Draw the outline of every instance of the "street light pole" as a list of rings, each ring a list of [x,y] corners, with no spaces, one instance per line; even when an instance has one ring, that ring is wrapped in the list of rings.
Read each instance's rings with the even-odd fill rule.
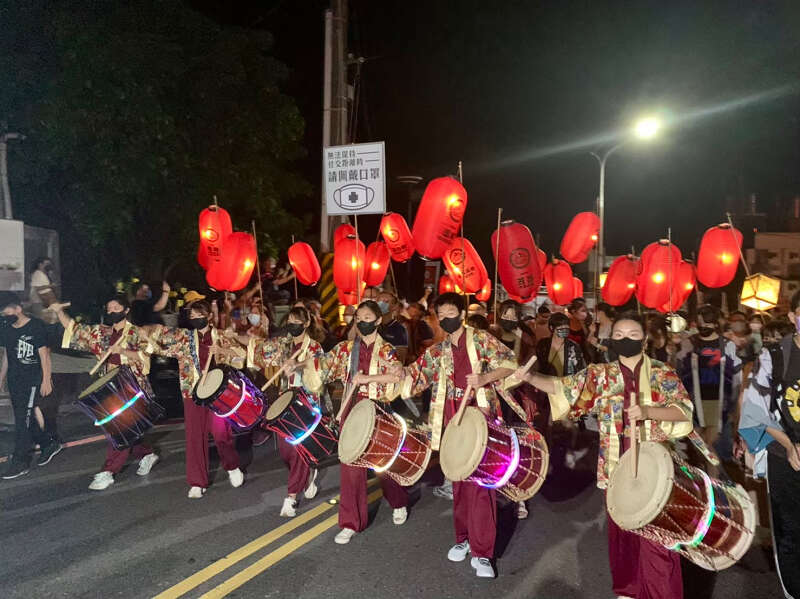
[[[13,215],[10,189],[8,177],[7,158],[7,144],[8,140],[21,140],[26,139],[24,135],[17,133],[3,133],[0,137],[0,193],[3,199],[3,219],[12,219]]]
[[[597,260],[596,260],[594,276],[595,302],[595,306],[599,303],[600,297],[600,276],[604,267],[605,258],[604,207],[605,169],[607,160],[613,152],[617,150],[627,142],[624,141],[612,147],[602,154],[591,152],[591,155],[598,161],[600,169],[599,176],[598,211],[598,216],[600,220],[600,226],[598,240]]]

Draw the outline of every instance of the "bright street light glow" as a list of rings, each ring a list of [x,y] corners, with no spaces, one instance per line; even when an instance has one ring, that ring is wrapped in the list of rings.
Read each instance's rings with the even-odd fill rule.
[[[638,120],[634,127],[634,134],[641,139],[651,139],[657,135],[661,127],[661,123],[657,118],[651,117],[645,118]]]

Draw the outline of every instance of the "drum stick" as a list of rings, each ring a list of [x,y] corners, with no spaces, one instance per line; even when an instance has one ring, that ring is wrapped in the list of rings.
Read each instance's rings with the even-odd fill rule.
[[[530,358],[524,365],[518,368],[510,375],[521,380],[534,364],[537,360],[536,354],[533,354]]]
[[[348,389],[347,389],[342,401],[341,405],[336,417],[336,421],[340,421],[344,413],[346,408],[349,404],[351,400],[353,394],[357,386],[357,385],[351,383]]]
[[[638,477],[638,441],[637,437],[638,427],[638,421],[632,421],[630,424],[630,450],[632,453],[632,459],[631,463],[632,475],[634,479]],[[636,393],[631,393],[630,398],[630,407],[636,406],[637,402]]]
[[[468,385],[464,393],[458,412],[455,417],[456,423],[458,425],[460,425],[466,407],[469,401],[469,397],[473,391],[472,387]]]
[[[298,356],[302,350],[302,348],[296,351],[287,361],[261,388],[262,391],[266,391],[266,390],[286,369],[290,362]]]
[[[109,348],[99,359],[98,363],[90,370],[89,375],[91,376],[95,374],[100,367],[110,356],[123,340],[122,334]]]
[[[212,344],[209,348],[209,354],[204,367],[200,381],[200,386],[204,385],[210,366],[212,359],[213,359],[216,347],[216,344],[212,342]]]

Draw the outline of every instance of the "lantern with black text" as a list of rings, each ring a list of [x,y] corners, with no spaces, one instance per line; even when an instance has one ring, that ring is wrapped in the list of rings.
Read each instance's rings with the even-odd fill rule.
[[[481,290],[488,277],[487,269],[474,247],[469,240],[457,236],[453,241],[442,257],[444,263],[448,271],[452,276],[455,283],[464,288],[467,293],[474,294]]]
[[[555,305],[568,305],[575,296],[573,294],[575,289],[572,270],[568,262],[554,259],[552,263],[546,265],[543,273],[548,295]]]
[[[676,274],[674,280],[671,298],[662,306],[657,309],[661,312],[666,313],[674,312],[680,309],[687,300],[694,289],[696,285],[696,278],[694,265],[690,262],[685,261],[681,261],[677,268]]]
[[[321,279],[321,268],[314,252],[310,245],[304,242],[295,242],[288,250],[288,258],[298,280],[302,284],[308,286],[315,285]]]
[[[734,279],[738,266],[743,237],[740,231],[732,227],[727,222],[708,229],[703,236],[700,246],[697,263],[697,277],[699,281],[708,287],[717,288],[726,286]]]
[[[640,272],[637,278],[636,298],[646,307],[658,309],[669,301],[669,294],[681,260],[681,253],[678,247],[663,239],[647,246],[643,251],[640,258]]]
[[[626,304],[632,297],[636,289],[636,285],[639,263],[638,259],[631,255],[619,257],[612,262],[601,290],[602,297],[604,301],[613,306],[620,306]]]
[[[353,236],[348,236],[338,242],[334,250],[333,279],[337,288],[345,292],[349,291],[353,292],[358,290],[359,281],[364,281],[364,264],[366,251],[364,244]]]
[[[224,251],[219,262],[211,262],[206,274],[206,280],[211,287],[217,290],[238,291],[245,287],[249,281],[256,263],[257,257],[256,243],[254,238],[250,233],[236,232],[227,236],[224,241]]]
[[[394,213],[388,213],[383,216],[380,225],[380,231],[386,243],[393,260],[399,262],[405,262],[411,258],[415,252],[413,238],[410,230],[406,221],[400,214]]]
[[[487,279],[484,285],[480,291],[475,294],[475,297],[478,301],[485,302],[489,300],[491,296],[492,292],[492,284],[491,280]]]
[[[368,286],[372,287],[380,285],[384,280],[389,267],[390,257],[389,251],[385,243],[381,241],[375,241],[368,246],[366,252],[366,260],[364,280]]]
[[[334,249],[338,243],[342,240],[347,238],[351,236],[356,237],[356,231],[354,227],[348,223],[346,223],[341,225],[335,229],[333,237]]]
[[[450,246],[453,240],[459,233],[467,203],[467,193],[463,186],[455,179],[451,177],[441,177],[431,181],[426,188],[413,225],[412,235],[414,245],[418,253],[425,258],[432,259],[440,258]]]
[[[491,241],[492,249],[498,269],[498,274],[505,289],[511,294],[522,299],[527,302],[536,296],[541,282],[541,270],[539,260],[539,251],[535,244],[533,237],[528,227],[513,221],[506,221],[492,234]]]
[[[600,226],[600,219],[594,212],[583,212],[576,215],[572,220],[562,240],[560,248],[560,253],[564,259],[573,264],[581,263],[587,259],[592,249],[598,241]]]
[[[225,210],[215,205],[212,205],[203,210],[200,214],[198,220],[198,225],[200,242],[200,246],[206,257],[202,262],[198,254],[198,261],[206,270],[211,262],[218,262],[221,256],[223,244],[225,240],[232,232],[232,222],[229,213]]]

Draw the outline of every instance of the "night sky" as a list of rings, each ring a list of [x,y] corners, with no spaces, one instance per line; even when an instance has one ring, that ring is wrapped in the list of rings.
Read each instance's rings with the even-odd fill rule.
[[[455,172],[457,160],[462,160],[469,203],[465,221],[466,233],[489,259],[489,235],[500,206],[506,216],[528,224],[548,253],[554,253],[572,215],[595,207],[599,168],[588,152],[609,146],[592,139],[610,139],[642,114],[656,112],[673,122],[658,140],[647,145],[631,143],[608,160],[606,196],[607,253],[616,254],[665,236],[668,226],[687,257],[695,250],[704,229],[724,220],[726,198],[741,199],[755,192],[762,210],[800,194],[800,46],[800,4],[793,2],[422,2],[351,1],[350,52],[368,59],[363,69],[357,141],[386,140],[390,176],[414,174],[429,178]],[[323,13],[327,2],[306,2],[240,3],[222,8],[193,3],[221,22],[267,29],[275,35],[275,54],[292,69],[287,91],[295,96],[306,119],[308,158],[302,166],[309,180],[319,187]],[[394,184],[389,189],[390,208],[406,213],[406,194]],[[318,211],[318,194],[297,209]]]

